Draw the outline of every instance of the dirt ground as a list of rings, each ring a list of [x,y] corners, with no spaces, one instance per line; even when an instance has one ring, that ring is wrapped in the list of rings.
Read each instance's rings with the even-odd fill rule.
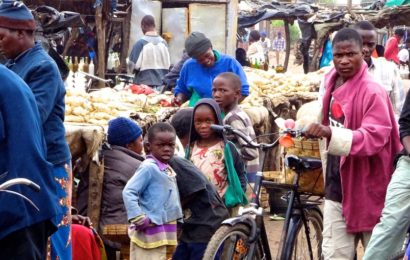
[[[295,57],[293,54],[293,50],[292,48],[291,53],[289,58],[288,69],[287,71],[290,72],[297,74],[304,74],[302,65],[298,65],[294,63],[295,59]],[[277,66],[278,64],[276,60],[276,53],[272,51],[270,51],[269,54],[269,65],[271,69],[272,67],[273,66]],[[284,64],[285,57],[285,53],[283,52],[281,52],[279,58],[279,64],[282,65]]]
[[[273,259],[276,259],[276,256],[278,251],[280,239],[281,234],[283,226],[283,221],[273,221],[269,219],[269,210],[265,211],[266,215],[264,218],[270,247],[271,254]],[[360,243],[357,250],[358,256],[358,260],[362,259],[363,255],[363,247]]]

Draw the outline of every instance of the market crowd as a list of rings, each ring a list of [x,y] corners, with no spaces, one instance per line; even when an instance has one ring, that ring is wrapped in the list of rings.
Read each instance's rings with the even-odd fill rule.
[[[21,2],[3,0],[0,4],[0,52],[7,60],[0,68],[0,184],[15,178],[26,178],[40,185],[40,192],[19,184],[10,191],[21,193],[33,202],[35,207],[14,193],[0,191],[0,259],[116,259],[123,245],[100,233],[108,225],[128,225],[130,259],[202,259],[209,241],[224,219],[237,215],[239,206],[248,204],[249,195],[256,172],[260,171],[258,150],[246,146],[244,140],[216,132],[210,125],[229,125],[254,140],[255,134],[251,119],[238,104],[249,95],[249,85],[242,65],[249,65],[250,60],[268,62],[269,51],[274,48],[278,66],[280,54],[285,48],[285,41],[279,31],[272,45],[265,32],[251,31],[248,51],[237,49],[237,59],[215,50],[210,39],[202,32],[192,32],[186,39],[181,61],[171,67],[167,43],[157,32],[154,17],[150,15],[142,17],[141,26],[144,36],[133,45],[128,61],[128,71],[134,75],[134,82],[160,91],[164,86],[174,92],[173,106],[178,107],[187,102],[189,107],[180,108],[169,122],[159,122],[151,126],[145,133],[135,121],[125,117],[114,118],[108,123],[107,136],[101,152],[104,162],[104,173],[100,222],[93,223],[71,206],[71,193],[73,181],[71,155],[65,138],[64,117],[65,86],[56,63],[34,39],[35,21],[29,9]],[[408,64],[408,53],[398,49],[401,42],[408,44],[405,31],[399,28],[376,58],[376,29],[370,22],[362,21],[336,32],[331,44],[332,63],[322,82],[319,98],[318,118],[303,129],[307,137],[320,139],[325,178],[324,223],[322,249],[323,259],[354,259],[358,241],[365,246],[364,259],[387,259],[401,249],[409,224],[410,196],[408,172],[410,168],[410,96],[405,97],[397,65]],[[176,154],[178,144],[184,148]]]

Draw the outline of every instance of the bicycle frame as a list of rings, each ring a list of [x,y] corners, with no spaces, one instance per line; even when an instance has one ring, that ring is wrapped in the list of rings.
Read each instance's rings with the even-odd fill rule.
[[[292,185],[287,185],[286,189],[290,190],[290,194],[288,198],[288,204],[284,226],[282,230],[281,241],[278,254],[281,260],[286,260],[290,259],[292,251],[291,245],[287,243],[289,234],[293,236],[296,235],[296,232],[290,232],[292,228],[298,227],[301,220],[305,228],[305,232],[307,240],[310,259],[313,260],[313,253],[312,244],[310,238],[310,229],[306,210],[314,208],[321,214],[318,203],[309,204],[302,201],[300,192],[298,191],[299,185],[300,174],[305,170],[314,168],[318,166],[314,161],[309,161],[309,157],[293,157],[289,157],[293,164],[297,165],[294,169],[296,173]],[[250,234],[247,243],[250,245],[247,253],[247,259],[253,259],[259,236],[261,242],[264,255],[264,259],[272,259],[270,252],[269,244],[263,218],[263,210],[259,205],[259,196],[262,185],[267,186],[273,185],[284,189],[284,185],[279,186],[273,182],[263,180],[262,172],[258,172],[256,176],[254,189],[253,190],[250,206],[246,208],[240,207],[238,216],[224,221],[221,225],[228,225],[233,226],[239,223],[247,225],[250,229]],[[211,128],[219,132],[234,134],[245,140],[250,147],[258,148],[262,150],[271,148],[277,145],[279,139],[271,144],[258,144],[250,140],[240,132],[231,128],[230,126],[224,126],[212,125]],[[288,130],[284,132],[293,136],[298,136],[301,131]]]
[[[285,217],[285,220],[281,236],[281,243],[279,247],[278,257],[279,255],[281,260],[286,260],[292,258],[288,253],[291,251],[286,247],[291,246],[285,244],[288,239],[288,234],[294,234],[290,232],[291,228],[298,226],[299,221],[302,221],[305,228],[305,232],[307,239],[308,246],[310,259],[313,260],[313,251],[311,242],[310,237],[310,228],[308,224],[308,219],[307,219],[305,210],[314,207],[318,208],[316,204],[308,205],[302,202],[300,194],[298,190],[299,185],[300,173],[296,173],[290,192],[288,205]],[[321,211],[317,208],[318,212]]]
[[[263,216],[263,209],[259,205],[259,196],[263,179],[262,173],[258,172],[256,176],[255,183],[254,191],[252,194],[252,199],[250,204],[248,208],[240,207],[240,208],[237,216],[226,220],[222,222],[222,225],[228,225],[233,226],[239,223],[245,224],[251,229],[250,236],[247,242],[250,244],[248,255],[252,259],[257,245],[258,237],[260,237],[262,243],[263,251],[266,260],[271,260],[272,258],[269,247],[269,244],[264,223]]]

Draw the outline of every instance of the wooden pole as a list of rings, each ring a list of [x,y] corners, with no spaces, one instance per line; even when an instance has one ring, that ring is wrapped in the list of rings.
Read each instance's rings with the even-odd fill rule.
[[[71,33],[68,40],[65,44],[65,46],[62,56],[67,56],[67,53],[69,49],[72,45],[74,41],[78,36],[78,29],[77,27],[73,27],[71,31]]]
[[[287,21],[285,18],[284,23],[285,31],[286,47],[286,51],[284,65],[284,70],[287,71],[289,61],[290,53],[290,32],[288,19]]]
[[[237,43],[238,18],[239,6],[239,1],[237,0],[230,0],[226,6],[226,12],[227,16],[226,23],[227,27],[226,34],[226,41],[225,50],[226,54],[230,55],[234,57]]]
[[[129,43],[130,34],[131,14],[132,6],[130,5],[127,10],[127,14],[125,18],[124,19],[122,29],[122,34],[123,38],[121,39],[122,43],[121,56],[120,62],[121,66],[121,72],[123,72],[127,73],[127,69],[126,58],[128,57]]]
[[[348,0],[347,3],[347,7],[349,12],[351,12],[352,6],[352,0]]]
[[[105,31],[104,27],[103,20],[102,6],[98,6],[96,9],[95,18],[97,32],[98,48],[98,52],[97,75],[101,78],[105,78],[106,61],[105,60]],[[99,80],[98,87],[104,87],[104,83],[100,81]]]

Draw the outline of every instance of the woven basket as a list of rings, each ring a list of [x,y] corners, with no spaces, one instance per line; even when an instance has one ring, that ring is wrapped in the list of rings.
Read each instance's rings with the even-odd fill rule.
[[[128,234],[128,226],[130,225],[124,224],[108,224],[110,225],[105,225],[103,229],[103,236],[108,239],[119,243],[129,245],[130,241]]]
[[[299,191],[309,193],[314,195],[323,196],[325,191],[324,190],[324,181],[322,168],[318,169],[301,173],[299,181]],[[286,155],[307,156],[309,157],[320,158],[319,145],[318,140],[314,139],[298,138],[294,138],[294,147],[286,148],[285,151]],[[292,184],[295,176],[295,172],[287,167],[284,167],[284,178],[280,179],[285,182],[284,183],[288,184]]]

